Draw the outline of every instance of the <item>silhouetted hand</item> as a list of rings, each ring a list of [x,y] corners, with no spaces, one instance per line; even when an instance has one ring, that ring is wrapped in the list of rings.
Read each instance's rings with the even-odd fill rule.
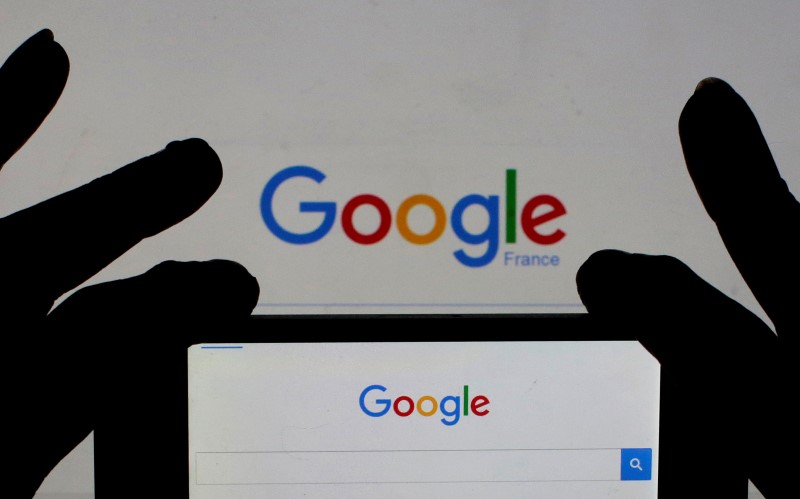
[[[725,81],[711,78],[702,81],[680,115],[679,131],[687,167],[706,210],[715,223],[732,259],[775,327],[775,331],[749,311],[701,279],[683,263],[669,256],[651,256],[606,249],[591,256],[577,273],[578,291],[588,311],[607,326],[630,330],[662,364],[662,383],[659,497],[697,497],[730,498],[746,497],[748,477],[767,499],[797,496],[797,417],[793,402],[797,394],[798,286],[800,282],[799,238],[800,207],[780,176],[762,132],[748,105]]]
[[[86,185],[0,219],[0,317],[4,339],[3,382],[4,449],[3,484],[4,497],[31,497],[52,468],[94,429],[96,497],[180,497],[188,494],[186,387],[186,347],[201,338],[200,328],[231,327],[232,321],[250,316],[260,292],[256,280],[238,263],[222,260],[203,262],[165,262],[137,277],[81,288],[53,309],[54,302],[87,280],[139,242],[174,225],[198,210],[217,189],[223,173],[218,155],[200,138],[170,143],[164,150],[136,161]],[[0,168],[4,165],[42,123],[62,93],[69,71],[68,57],[47,29],[26,40],[0,68]]]

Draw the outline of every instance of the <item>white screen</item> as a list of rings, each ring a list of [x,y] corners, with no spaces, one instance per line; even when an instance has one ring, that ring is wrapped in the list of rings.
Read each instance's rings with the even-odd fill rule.
[[[605,247],[678,256],[723,291],[761,313],[727,255],[686,174],[677,133],[678,114],[699,80],[711,75],[726,79],[753,105],[780,166],[800,164],[800,150],[793,134],[800,114],[796,73],[800,12],[791,1],[748,4],[724,2],[442,1],[435,2],[359,0],[324,2],[310,1],[222,2],[3,2],[0,47],[7,54],[41,27],[50,27],[72,59],[70,79],[58,105],[39,131],[4,168],[0,185],[0,213],[8,213],[88,181],[183,137],[203,137],[219,153],[226,173],[220,190],[196,215],[168,232],[141,243],[91,282],[138,274],[166,258],[181,260],[227,258],[242,262],[263,284],[257,313],[583,312],[574,284],[576,269],[593,252]],[[266,226],[260,207],[264,187],[277,173],[296,165],[306,165],[327,176],[319,183],[301,176],[280,184],[272,209],[279,225],[291,233],[312,232],[323,221],[320,213],[300,213],[298,203],[306,201],[337,203],[332,228],[308,244],[287,243]],[[348,201],[362,194],[373,194],[386,203],[388,232],[374,244],[355,243],[343,227],[342,214]],[[567,213],[532,229],[542,235],[563,238],[545,245],[526,235],[521,219],[526,203],[544,193],[557,199]],[[353,231],[368,235],[379,229],[378,209],[364,204],[353,215]],[[467,203],[457,231],[453,213],[459,201],[472,193],[496,207],[493,218],[481,204]],[[507,170],[516,170],[516,209],[508,232]],[[444,216],[418,199],[408,202],[408,216],[399,213],[404,200],[424,193],[440,204]],[[464,242],[465,233],[481,234],[492,217],[497,224],[486,237]],[[454,254],[461,250],[479,266],[468,267]],[[427,235],[428,245],[408,241],[408,234]],[[791,187],[797,174],[786,166],[784,172]],[[552,209],[544,203],[532,217]],[[439,235],[434,220],[445,224]]]
[[[637,342],[434,342],[406,343],[205,344],[192,347],[189,353],[190,491],[192,499],[276,497],[347,498],[374,497],[401,498],[424,497],[459,498],[511,497],[586,498],[656,498],[657,484],[659,365]]]

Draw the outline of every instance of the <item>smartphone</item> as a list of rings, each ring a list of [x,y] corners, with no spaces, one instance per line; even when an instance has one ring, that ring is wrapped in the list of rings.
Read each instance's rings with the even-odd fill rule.
[[[657,497],[658,465],[659,364],[638,342],[620,335],[603,334],[586,315],[470,315],[254,317],[241,341],[210,341],[192,346],[188,352],[190,498],[267,497],[365,497],[464,497],[633,498]]]

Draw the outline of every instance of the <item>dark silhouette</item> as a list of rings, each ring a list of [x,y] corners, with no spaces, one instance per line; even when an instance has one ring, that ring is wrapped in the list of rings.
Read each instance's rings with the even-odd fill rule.
[[[701,279],[682,262],[667,256],[651,256],[606,249],[591,256],[576,275],[579,293],[590,314],[610,327],[628,330],[662,363],[662,377],[659,497],[746,497],[748,477],[767,499],[786,497],[797,488],[792,470],[796,468],[796,411],[790,402],[797,387],[795,359],[798,329],[795,306],[800,272],[796,228],[800,226],[800,208],[780,175],[758,124],[748,105],[725,81],[711,78],[701,81],[680,115],[679,131],[687,167],[707,211],[715,223],[731,257],[775,327],[777,335],[755,315]]]
[[[32,497],[50,470],[94,429],[95,444],[95,489],[97,497],[186,497],[188,493],[186,347],[197,340],[201,324],[205,330],[247,318],[257,302],[259,288],[255,279],[240,265],[232,261],[163,262],[141,276],[82,288],[51,310],[55,301],[87,280],[140,241],[173,226],[199,209],[215,191],[222,180],[222,168],[216,153],[200,138],[170,143],[163,151],[136,161],[86,185],[0,219],[2,282],[0,290],[5,355],[2,364],[6,464],[3,468],[3,497]],[[0,68],[0,165],[4,165],[37,129],[60,97],[69,73],[68,57],[48,29],[26,40]]]

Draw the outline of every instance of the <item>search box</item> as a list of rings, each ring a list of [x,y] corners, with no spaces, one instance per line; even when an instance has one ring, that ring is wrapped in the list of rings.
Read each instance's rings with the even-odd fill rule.
[[[592,448],[588,449],[520,449],[321,451],[221,452],[199,452],[195,454],[197,485],[292,484],[438,483],[497,482],[593,481],[651,480],[651,449]]]

